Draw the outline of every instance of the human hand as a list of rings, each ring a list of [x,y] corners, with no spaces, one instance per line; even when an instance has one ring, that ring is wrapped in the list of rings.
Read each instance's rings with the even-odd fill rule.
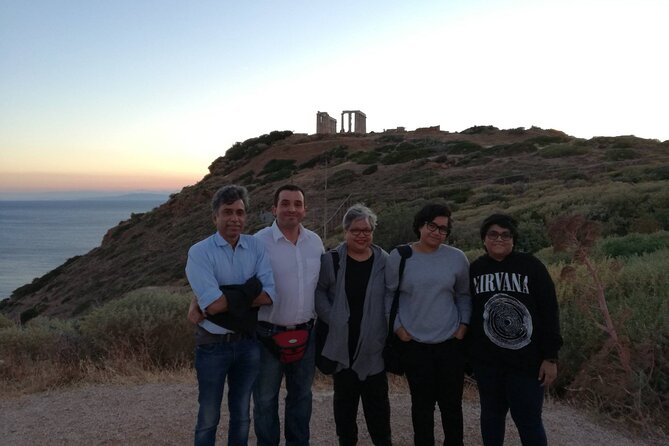
[[[464,324],[460,324],[454,335],[455,338],[459,340],[463,340],[466,334],[468,327]]]
[[[549,386],[556,379],[557,375],[557,363],[546,360],[543,360],[541,364],[539,372],[538,380],[542,382],[542,386]]]
[[[404,342],[408,342],[412,340],[413,339],[412,337],[406,329],[402,326],[400,326],[395,332],[395,333],[398,337],[398,338]]]
[[[205,319],[205,315],[200,309],[195,298],[192,298],[187,315],[187,319],[192,323],[197,325]]]

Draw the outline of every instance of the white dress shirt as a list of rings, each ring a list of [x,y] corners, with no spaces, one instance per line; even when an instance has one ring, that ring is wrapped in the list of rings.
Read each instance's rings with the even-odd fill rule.
[[[272,225],[257,232],[254,236],[262,241],[269,256],[275,283],[275,296],[272,296],[273,304],[268,306],[262,306],[259,310],[258,319],[275,325],[286,326],[295,325],[307,322],[316,316],[314,303],[315,291],[319,276],[321,255],[324,251],[323,243],[318,235],[300,225],[299,236],[296,245],[287,240],[278,227],[275,221]]]

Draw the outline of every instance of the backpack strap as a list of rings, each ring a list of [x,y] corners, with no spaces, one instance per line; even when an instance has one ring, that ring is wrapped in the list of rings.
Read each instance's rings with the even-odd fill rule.
[[[395,319],[398,311],[399,301],[400,287],[407,258],[411,257],[412,253],[411,247],[408,243],[404,245],[400,245],[395,248],[399,253],[401,258],[399,266],[398,283],[397,289],[395,291],[391,308],[389,320],[388,331],[388,338],[394,333],[393,328]]]
[[[335,280],[336,280],[339,268],[339,254],[337,250],[333,248],[330,252],[333,261],[334,271]]]

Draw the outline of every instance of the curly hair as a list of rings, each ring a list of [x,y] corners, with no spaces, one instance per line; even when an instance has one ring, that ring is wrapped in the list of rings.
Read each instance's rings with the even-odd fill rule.
[[[425,206],[415,214],[413,222],[413,230],[417,237],[420,238],[420,228],[427,223],[432,222],[437,217],[441,216],[448,217],[447,228],[447,236],[450,235],[452,228],[451,210],[447,205],[433,203],[425,205]]]

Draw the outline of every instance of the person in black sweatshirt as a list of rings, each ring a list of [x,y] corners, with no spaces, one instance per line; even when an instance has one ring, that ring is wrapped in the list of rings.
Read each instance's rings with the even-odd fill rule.
[[[518,430],[523,446],[548,444],[541,417],[544,389],[556,379],[558,352],[562,344],[559,323],[559,314],[554,284],[545,266],[531,254],[515,252],[514,245],[518,237],[517,222],[509,215],[495,214],[485,219],[480,229],[480,234],[486,253],[470,265],[470,285],[472,300],[472,312],[470,330],[468,335],[469,353],[479,391],[481,406],[481,432],[485,446],[499,446],[504,442],[506,416],[509,411]]]

